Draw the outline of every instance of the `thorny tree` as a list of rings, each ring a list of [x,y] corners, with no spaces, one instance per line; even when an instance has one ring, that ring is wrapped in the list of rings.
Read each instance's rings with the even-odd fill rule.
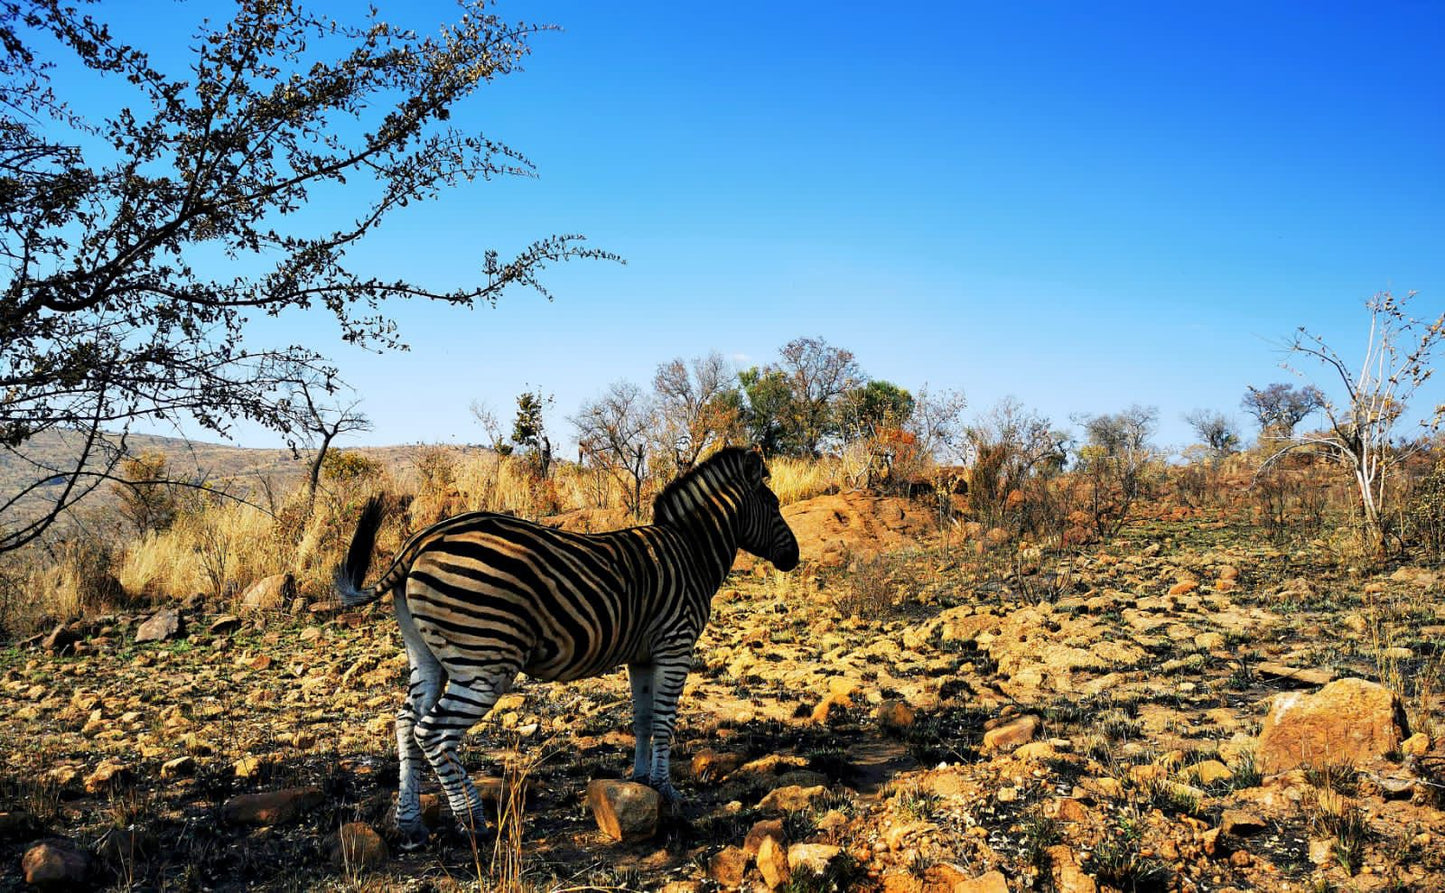
[[[691,468],[710,449],[735,443],[742,439],[742,397],[736,377],[720,353],[715,351],[687,363],[679,357],[658,366],[653,382],[659,426],[657,434],[659,452],[675,473],[680,474]]]
[[[284,432],[291,426],[282,396],[304,380],[332,387],[335,373],[316,352],[301,346],[251,348],[244,340],[249,314],[273,316],[320,306],[335,316],[341,339],[375,349],[404,348],[382,305],[387,298],[427,297],[465,306],[492,302],[511,284],[545,291],[538,276],[549,263],[578,257],[613,258],[568,234],[536,240],[510,259],[485,251],[477,283],[449,290],[362,272],[347,257],[383,219],[409,203],[428,200],[461,181],[533,174],[531,162],[503,143],[447,124],[459,102],[518,67],[539,27],[504,23],[479,0],[465,0],[458,22],[422,37],[371,16],[357,24],[338,23],[303,10],[290,0],[238,0],[233,19],[197,30],[187,72],[175,77],[153,67],[146,53],[117,39],[103,23],[57,0],[0,0],[0,348],[0,448],[31,471],[18,491],[0,495],[0,553],[31,542],[114,469],[134,421],[193,422],[223,435],[236,420],[248,419]],[[98,124],[83,120],[56,97],[49,79],[56,66],[46,51],[91,78],[129,84],[129,104]],[[49,462],[37,444],[64,440],[64,462]]]
[[[1391,471],[1415,450],[1411,442],[1392,442],[1393,431],[1419,388],[1432,376],[1431,355],[1445,334],[1445,312],[1431,322],[1410,316],[1406,309],[1414,291],[1399,299],[1384,291],[1366,302],[1371,321],[1364,357],[1357,373],[1319,336],[1301,327],[1288,345],[1291,352],[1318,360],[1343,388],[1344,400],[1337,403],[1316,389],[1329,426],[1320,432],[1308,433],[1273,454],[1262,466],[1262,471],[1291,449],[1311,449],[1337,463],[1351,475],[1358,501],[1366,548],[1378,551],[1384,548],[1387,533],[1386,486]],[[1421,423],[1428,428],[1437,428],[1445,413],[1445,405],[1440,405]]]
[[[656,408],[650,396],[639,386],[629,381],[621,380],[611,384],[601,397],[584,403],[571,421],[576,430],[579,444],[585,459],[615,479],[623,488],[626,508],[633,517],[642,517],[643,488],[649,476],[650,434],[656,424]]]

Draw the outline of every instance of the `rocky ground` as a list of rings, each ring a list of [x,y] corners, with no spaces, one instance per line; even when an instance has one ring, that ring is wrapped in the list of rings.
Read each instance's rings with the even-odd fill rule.
[[[1064,556],[1019,547],[898,540],[895,551],[855,560],[836,550],[788,577],[761,566],[735,575],[719,595],[683,703],[674,763],[684,803],[654,819],[647,796],[615,781],[631,763],[630,710],[624,673],[566,686],[523,682],[470,737],[463,756],[479,780],[509,768],[516,783],[488,785],[510,818],[480,852],[445,834],[414,854],[391,851],[387,815],[397,778],[392,723],[406,664],[386,609],[349,614],[303,600],[231,617],[182,608],[177,629],[148,615],[104,617],[0,653],[0,686],[10,707],[0,718],[0,889],[23,889],[27,875],[114,889],[562,889],[991,891],[1445,890],[1445,603],[1445,571],[1406,565],[1361,571],[1327,561],[1313,550],[1282,551],[1224,525],[1184,521],[1134,527],[1124,541]]]

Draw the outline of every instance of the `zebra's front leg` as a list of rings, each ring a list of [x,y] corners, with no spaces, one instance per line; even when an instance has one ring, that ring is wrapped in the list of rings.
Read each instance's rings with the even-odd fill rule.
[[[635,751],[632,781],[645,784],[650,783],[653,754],[652,742],[654,707],[654,666],[650,663],[635,663],[628,666],[633,706],[633,726],[635,738]]]
[[[652,672],[651,765],[648,782],[670,806],[681,799],[671,782],[670,757],[677,707],[691,666],[692,648],[690,643],[685,649],[668,654],[655,655]]]

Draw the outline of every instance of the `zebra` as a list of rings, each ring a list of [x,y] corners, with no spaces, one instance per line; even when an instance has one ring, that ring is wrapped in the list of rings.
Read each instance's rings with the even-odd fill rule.
[[[709,617],[712,599],[741,548],[788,572],[800,562],[798,542],[781,513],[779,499],[767,485],[768,469],[757,450],[728,446],[668,485],[654,500],[654,524],[595,534],[565,532],[507,515],[475,511],[438,522],[409,538],[376,584],[362,589],[383,515],[382,499],[374,496],[364,508],[334,585],[343,605],[352,608],[391,594],[410,666],[409,692],[395,719],[401,777],[394,819],[406,849],[422,845],[428,836],[420,814],[419,769],[423,759],[431,765],[464,832],[482,828],[481,797],[456,755],[459,741],[512,685],[519,671],[549,682],[594,677],[626,663],[632,691],[635,748],[632,778],[655,788],[670,805],[679,798],[670,781],[670,756],[677,704],[690,669],[694,647]]]

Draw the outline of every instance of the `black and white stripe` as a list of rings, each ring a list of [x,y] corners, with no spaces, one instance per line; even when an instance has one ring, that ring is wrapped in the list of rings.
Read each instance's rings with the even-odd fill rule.
[[[419,808],[419,769],[423,758],[435,769],[455,815],[475,829],[481,819],[479,795],[456,756],[458,742],[523,671],[537,679],[565,681],[594,676],[626,663],[632,687],[636,741],[634,776],[674,799],[668,765],[677,706],[691,664],[693,648],[708,619],[711,601],[741,547],[787,572],[798,564],[798,546],[766,481],[766,467],[756,451],[728,447],[669,485],[654,501],[654,525],[597,534],[568,533],[509,516],[480,512],[449,518],[411,537],[375,586],[361,589],[382,517],[381,501],[373,499],[364,510],[335,585],[343,603],[352,607],[391,593],[411,667],[409,696],[397,716],[397,734],[401,766],[397,826],[413,843],[426,839]]]

